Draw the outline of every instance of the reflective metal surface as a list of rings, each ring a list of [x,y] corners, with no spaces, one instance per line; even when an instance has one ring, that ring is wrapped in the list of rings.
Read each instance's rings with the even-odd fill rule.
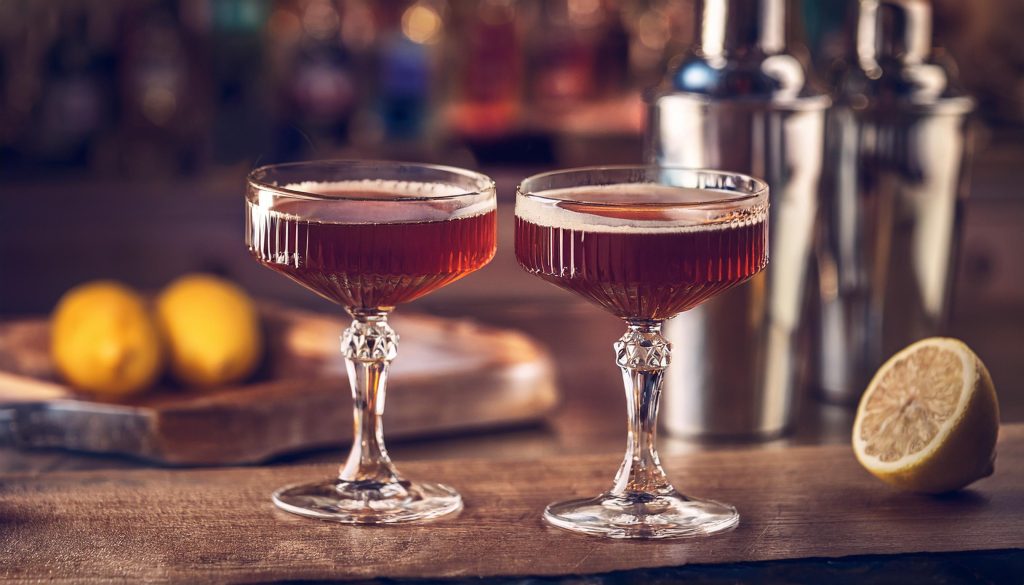
[[[769,268],[749,282],[671,320],[665,334],[675,346],[676,363],[668,370],[662,421],[668,433],[689,436],[770,436],[779,434],[792,422],[803,355],[798,349],[818,203],[823,146],[824,112],[830,101],[808,83],[805,67],[785,49],[785,0],[706,0],[698,5],[700,42],[669,76],[663,86],[649,95],[648,160],[658,163],[741,172],[766,180],[771,189]]]
[[[822,210],[822,227],[817,251],[820,288],[815,334],[814,383],[829,401],[856,403],[876,369],[893,353],[915,340],[942,333],[948,316],[965,186],[965,167],[968,156],[968,115],[974,104],[959,91],[950,72],[942,64],[930,61],[931,27],[930,4],[923,0],[865,0],[860,3],[856,63],[844,74],[828,124],[827,169]]]

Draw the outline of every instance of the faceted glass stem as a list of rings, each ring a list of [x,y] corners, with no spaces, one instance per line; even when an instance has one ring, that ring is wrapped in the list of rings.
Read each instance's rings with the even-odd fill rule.
[[[656,448],[657,416],[664,374],[670,360],[671,346],[661,334],[662,321],[629,320],[627,333],[615,343],[616,361],[622,371],[628,407],[628,436],[626,453],[610,490],[596,497],[555,503],[546,508],[544,516],[546,521],[557,527],[586,534],[611,538],[666,538],[699,536],[732,529],[738,524],[739,517],[734,507],[713,501],[696,499],[681,494],[672,486],[661,465]]]
[[[673,490],[661,465],[656,447],[657,418],[664,374],[670,359],[670,345],[661,335],[662,322],[652,321],[648,322],[628,322],[628,332],[615,343],[616,362],[621,368],[626,394],[628,423],[627,450],[622,464],[616,476],[614,485],[609,493],[620,496],[631,494],[649,494]]]
[[[387,313],[383,311],[353,311],[353,322],[341,338],[341,349],[346,361],[353,401],[353,441],[347,461],[341,468],[337,477],[325,481],[282,488],[273,494],[273,500],[278,507],[293,513],[338,522],[358,524],[379,524],[430,519],[458,511],[462,506],[461,496],[450,487],[441,484],[409,481],[402,477],[391,462],[384,444],[382,419],[384,410],[388,366],[397,354],[398,337],[387,321]]]
[[[350,482],[364,482],[369,488],[399,482],[400,478],[389,457],[384,443],[382,418],[384,411],[388,366],[397,354],[398,336],[387,322],[387,314],[383,312],[356,313],[352,324],[342,337],[341,348],[346,361],[353,401],[353,416],[354,438],[346,464],[340,470],[339,479]]]

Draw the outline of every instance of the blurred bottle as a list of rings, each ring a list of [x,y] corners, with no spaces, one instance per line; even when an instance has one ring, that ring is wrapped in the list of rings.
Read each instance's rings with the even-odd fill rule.
[[[843,73],[854,43],[855,27],[849,26],[851,19],[855,19],[858,8],[858,0],[844,0],[833,2],[820,2],[812,0],[800,0],[800,15],[807,31],[807,44],[813,67],[824,84],[830,88],[836,88],[839,78]]]
[[[451,119],[454,131],[464,137],[471,139],[484,139],[498,137],[508,132],[519,116],[523,81],[522,40],[516,17],[517,0],[482,0],[478,3],[466,3],[467,12],[461,37],[454,37],[458,44],[456,57],[461,61]]]
[[[371,151],[378,147],[384,140],[383,124],[380,119],[376,106],[377,78],[378,66],[376,49],[380,32],[380,24],[374,10],[375,2],[371,0],[342,0],[341,5],[342,18],[340,36],[343,45],[350,56],[353,78],[355,82],[355,100],[354,109],[349,126],[348,142],[350,147],[358,152]]]
[[[34,157],[43,161],[71,165],[84,165],[89,163],[96,144],[105,131],[112,127],[114,118],[116,61],[113,49],[113,27],[103,27],[104,17],[100,10],[80,6],[57,11],[53,15],[59,22],[59,35],[48,51],[43,61],[42,86],[30,135],[25,138]]]
[[[602,30],[598,36],[596,76],[599,94],[611,97],[620,96],[630,89],[630,36],[626,26],[624,4],[621,0],[604,0],[601,5],[604,16]]]
[[[629,54],[629,68],[634,87],[650,87],[659,83],[665,74],[667,56],[679,54],[693,43],[694,15],[689,2],[681,2],[673,0],[633,0],[622,5],[623,18],[630,37]]]
[[[430,125],[433,120],[434,96],[440,85],[437,78],[437,62],[439,45],[445,33],[447,4],[439,0],[416,0],[412,2],[396,2],[397,11],[388,11],[382,21],[391,24],[390,32],[382,32],[378,45],[377,107],[385,139],[397,143],[414,143],[429,140],[436,129]]]
[[[270,0],[197,0],[202,2],[204,24],[210,41],[208,63],[211,71],[213,115],[210,125],[213,159],[220,164],[236,164],[259,157],[264,160],[273,158],[270,148],[273,143],[272,121],[275,108],[273,87],[270,82],[266,47],[264,37],[271,6]]]
[[[817,250],[821,283],[816,346],[819,350],[814,382],[829,401],[856,403],[871,377],[886,358],[914,340],[942,333],[949,311],[969,151],[968,125],[973,103],[959,87],[952,70],[932,57],[931,4],[928,0],[860,0],[856,31],[856,54],[840,79],[835,106],[829,116],[827,173],[821,238]]]
[[[341,39],[341,15],[336,5],[330,0],[306,0],[298,7],[302,34],[285,70],[286,118],[301,129],[314,145],[329,146],[343,143],[347,140],[350,122],[356,107],[356,83],[351,56]]]
[[[531,24],[527,41],[529,68],[529,97],[534,107],[543,110],[564,111],[593,98],[599,89],[597,76],[598,64],[597,41],[605,16],[600,0],[542,0],[539,4],[539,12],[536,19]]]
[[[204,137],[207,119],[208,95],[198,70],[203,55],[198,52],[201,43],[191,37],[176,15],[173,2],[163,2],[156,6],[151,5],[131,11],[126,16],[122,36],[120,72],[121,126],[115,141],[111,141],[108,155],[117,159],[106,163],[128,172],[146,174],[194,169],[201,164],[205,156]]]
[[[768,181],[771,192],[770,229],[770,260],[768,268],[751,281],[675,318],[665,330],[682,362],[669,369],[663,423],[669,432],[691,436],[772,436],[781,433],[792,422],[801,366],[799,345],[818,199],[823,149],[824,112],[830,100],[811,86],[805,66],[786,48],[786,0],[704,0],[697,3],[698,42],[695,48],[681,58],[660,87],[649,95],[648,159],[654,163],[742,172]]]

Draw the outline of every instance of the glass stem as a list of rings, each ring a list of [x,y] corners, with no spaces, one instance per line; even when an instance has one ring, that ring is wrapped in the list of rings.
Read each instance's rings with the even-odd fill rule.
[[[397,353],[398,336],[388,324],[386,311],[353,311],[353,324],[342,334],[341,349],[345,357],[352,392],[354,433],[353,442],[346,464],[341,468],[339,478],[344,481],[364,483],[370,488],[379,484],[393,484],[401,480],[392,463],[384,444],[382,423],[388,368]]]
[[[611,494],[635,499],[639,496],[665,494],[675,491],[660,464],[656,446],[657,416],[665,369],[669,365],[671,345],[661,334],[662,321],[629,320],[627,333],[615,343],[616,361],[622,371],[627,401],[628,415],[628,437],[627,450],[622,464],[616,476]]]

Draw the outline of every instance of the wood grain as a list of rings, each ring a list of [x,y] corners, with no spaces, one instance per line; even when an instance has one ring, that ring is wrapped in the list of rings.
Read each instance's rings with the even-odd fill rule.
[[[150,393],[122,402],[101,402],[79,396],[58,381],[48,355],[47,321],[34,318],[0,325],[0,445],[24,447],[59,447],[91,452],[124,454],[167,464],[235,464],[259,462],[281,454],[346,442],[351,439],[351,399],[337,337],[347,324],[341,319],[267,305],[262,310],[267,332],[269,358],[255,382],[199,393],[163,386]],[[398,313],[391,322],[403,338],[390,374],[386,424],[389,437],[417,436],[524,423],[542,418],[556,405],[557,397],[550,358],[534,341],[520,333],[459,320]]]
[[[267,494],[279,485],[333,472],[330,465],[183,471],[159,470],[0,475],[0,578],[10,580],[44,578],[58,582],[88,583],[115,580],[192,583],[330,579],[584,574],[626,569],[795,558],[1024,548],[1024,424],[1002,428],[996,473],[967,491],[940,498],[895,492],[860,469],[848,447],[836,445],[777,449],[707,452],[668,458],[666,465],[683,491],[731,502],[741,511],[741,525],[735,532],[706,539],[650,542],[615,542],[567,533],[543,525],[538,514],[552,499],[595,493],[608,485],[618,460],[611,456],[512,462],[460,461],[402,464],[410,476],[445,480],[460,489],[468,503],[461,515],[427,524],[384,527],[352,527],[298,518],[273,509]]]

